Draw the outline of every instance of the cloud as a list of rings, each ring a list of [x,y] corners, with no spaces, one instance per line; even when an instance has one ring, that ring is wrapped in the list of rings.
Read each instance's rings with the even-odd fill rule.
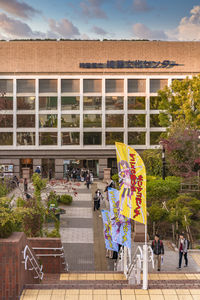
[[[132,29],[135,36],[140,39],[157,40],[164,40],[168,39],[168,38],[165,32],[161,30],[152,30],[143,24],[141,23],[137,23],[133,25]]]
[[[16,16],[22,18],[27,19],[34,15],[35,14],[39,13],[39,11],[24,2],[20,2],[17,0],[0,0],[0,9],[1,9],[8,13]]]
[[[59,38],[73,38],[80,35],[80,33],[77,27],[73,25],[73,23],[68,20],[65,18],[66,19],[62,19],[59,23],[59,21],[55,21],[54,19],[49,19],[49,27],[52,33]]]
[[[106,13],[102,10],[101,6],[104,1],[105,0],[85,0],[80,3],[80,5],[82,13],[85,17],[92,18],[107,19],[107,17]]]
[[[148,11],[152,9],[153,8],[149,6],[147,2],[147,0],[133,0],[133,7],[134,11],[139,12],[144,12]]]
[[[0,34],[7,38],[6,39],[25,38],[45,38],[46,36],[46,34],[41,32],[35,31],[32,30],[29,25],[19,20],[14,19],[9,17],[5,14],[4,13],[0,13]]]
[[[103,29],[99,27],[95,26],[92,27],[92,32],[96,33],[98,35],[106,35],[109,33],[107,32]]]
[[[178,26],[175,29],[168,32],[167,33],[170,39],[174,39],[182,41],[187,41],[200,40],[200,6],[194,6],[191,10],[190,12],[190,16],[188,17],[183,17],[180,22]]]

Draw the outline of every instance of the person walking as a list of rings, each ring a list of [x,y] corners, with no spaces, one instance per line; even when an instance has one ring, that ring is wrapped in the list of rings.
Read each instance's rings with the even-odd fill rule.
[[[163,243],[160,239],[158,234],[156,234],[153,241],[152,240],[152,244],[151,247],[155,256],[157,263],[157,270],[160,271],[161,269],[161,258],[164,254],[164,247]]]
[[[27,193],[28,189],[28,182],[26,177],[24,180],[24,193]]]
[[[88,190],[91,182],[90,181],[90,176],[91,175],[87,174],[86,179],[86,183]]]
[[[182,232],[179,237],[178,247],[179,251],[179,264],[178,269],[181,269],[183,255],[184,257],[185,263],[184,267],[187,267],[188,265],[188,259],[187,254],[189,246],[188,243],[188,241],[185,237],[184,239],[184,235]]]

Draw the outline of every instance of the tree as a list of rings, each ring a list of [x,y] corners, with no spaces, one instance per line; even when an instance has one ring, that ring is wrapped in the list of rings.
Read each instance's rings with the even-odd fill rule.
[[[147,175],[152,176],[161,176],[162,172],[162,162],[161,151],[159,150],[151,149],[147,149],[149,150],[144,150],[141,155],[142,158],[144,162],[146,169]]]
[[[191,79],[187,78],[183,80],[174,80],[170,87],[166,87],[158,92],[161,99],[159,107],[163,111],[159,116],[160,120],[160,124],[164,127],[168,127],[176,120],[183,120],[186,124],[195,129],[200,129],[200,75],[194,77]]]
[[[199,140],[200,131],[197,129],[195,129],[186,124],[186,122],[182,120],[178,121],[174,121],[170,127],[167,132],[166,138],[162,138],[161,142],[164,146],[166,151],[167,163],[171,173],[176,176],[186,177],[190,177],[195,175],[198,169],[197,165],[200,160],[200,138]]]

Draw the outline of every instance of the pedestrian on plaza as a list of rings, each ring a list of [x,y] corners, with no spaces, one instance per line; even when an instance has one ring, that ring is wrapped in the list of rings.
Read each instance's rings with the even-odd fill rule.
[[[155,256],[157,263],[157,270],[160,271],[161,269],[161,258],[164,254],[164,247],[163,243],[160,239],[158,234],[156,234],[154,240],[153,239],[151,247]]]
[[[178,269],[181,269],[182,261],[182,257],[184,256],[185,263],[184,267],[187,267],[188,265],[188,259],[187,254],[189,246],[189,243],[187,239],[183,237],[185,236],[184,235],[182,232],[179,237],[178,247],[179,251],[179,264]]]
[[[24,180],[24,192],[27,193],[28,189],[28,182],[26,177]]]
[[[86,179],[86,183],[88,190],[91,182],[90,181],[90,176],[91,175],[87,174]]]
[[[97,189],[96,193],[95,191],[94,202],[94,212],[96,208],[98,211],[100,207],[100,203],[103,198],[103,197],[99,189]]]
[[[40,168],[41,167],[37,166],[35,172],[36,173],[40,174],[41,173]]]
[[[53,173],[51,168],[49,171],[49,180],[53,179],[52,178],[52,175]]]

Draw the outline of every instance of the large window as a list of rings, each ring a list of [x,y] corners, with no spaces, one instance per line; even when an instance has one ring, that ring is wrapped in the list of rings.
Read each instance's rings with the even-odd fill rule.
[[[101,110],[102,104],[102,97],[96,96],[84,96],[83,99],[83,109],[86,110]]]
[[[123,93],[124,91],[124,80],[122,79],[106,79],[106,93]]]
[[[35,108],[35,97],[30,96],[32,97],[25,96],[27,97],[17,97],[17,110],[34,110]]]
[[[57,114],[43,114],[39,115],[39,127],[42,128],[51,127],[56,128],[57,126]]]
[[[146,127],[146,123],[144,122],[146,122],[145,117],[147,117],[143,114],[129,114],[128,117],[128,127]]]
[[[124,133],[122,132],[106,132],[106,145],[114,145],[116,141],[117,142],[122,142],[123,144],[124,140]]]
[[[0,114],[0,127],[3,128],[12,128],[13,126],[13,115],[9,115],[5,114],[4,115]]]
[[[35,145],[35,132],[17,132],[17,144],[18,146],[23,145]]]
[[[162,132],[150,132],[150,144],[153,145],[158,145],[160,140],[160,135],[161,137]]]
[[[57,108],[57,97],[54,97],[47,96],[43,97],[39,97],[39,109],[42,110],[56,110]]]
[[[146,133],[144,132],[128,132],[128,144],[131,145],[145,145],[146,143]]]
[[[61,136],[62,140],[62,145],[79,145],[80,143],[80,133],[78,132],[62,132]]]
[[[35,80],[33,79],[17,79],[17,93],[35,93]]]
[[[80,89],[80,80],[78,79],[62,79],[61,82],[61,92],[64,93],[79,93]]]
[[[57,91],[57,80],[55,79],[40,79],[39,82],[39,93],[56,93]]]
[[[61,119],[61,127],[79,127],[80,125],[80,115],[74,114],[62,114]]]
[[[84,145],[101,145],[102,143],[102,136],[101,132],[84,132]]]
[[[57,145],[57,133],[55,132],[40,132],[39,135],[39,145]]]
[[[150,97],[150,109],[153,110],[158,110],[159,109],[159,105],[161,100],[161,98],[156,96],[154,97]]]
[[[0,132],[0,145],[13,145],[13,133],[9,132]]]
[[[145,93],[146,89],[146,80],[144,79],[128,79],[128,93]]]
[[[11,97],[5,97],[0,94],[0,110],[12,110],[13,108],[13,98]]]
[[[139,97],[129,96],[128,99],[128,109],[131,110],[145,110],[145,97]]]
[[[160,125],[159,114],[151,114],[150,117],[150,127],[163,127]]]
[[[108,96],[110,97],[106,97],[106,110],[123,110],[124,104],[124,97],[116,96]]]
[[[80,97],[72,96],[68,96],[70,97],[61,97],[61,109],[64,110],[79,110]]]
[[[162,89],[166,86],[168,85],[168,80],[166,79],[150,79],[150,93],[157,93],[158,91],[158,90]]]
[[[23,114],[19,115],[18,113],[17,118],[17,127],[20,128],[31,128],[35,127],[35,115],[33,114]]]
[[[102,89],[102,83],[101,79],[84,79],[83,82],[83,92],[86,93],[101,93]]]
[[[88,127],[98,127],[98,128],[102,126],[102,118],[101,120],[102,116],[99,114],[84,114],[83,117],[83,126],[87,128]]]
[[[13,80],[11,79],[0,79],[0,91],[6,93],[12,93],[13,91]]]
[[[107,114],[106,117],[106,126],[107,128],[114,127],[124,127],[124,115],[119,114],[113,115],[115,114]]]

